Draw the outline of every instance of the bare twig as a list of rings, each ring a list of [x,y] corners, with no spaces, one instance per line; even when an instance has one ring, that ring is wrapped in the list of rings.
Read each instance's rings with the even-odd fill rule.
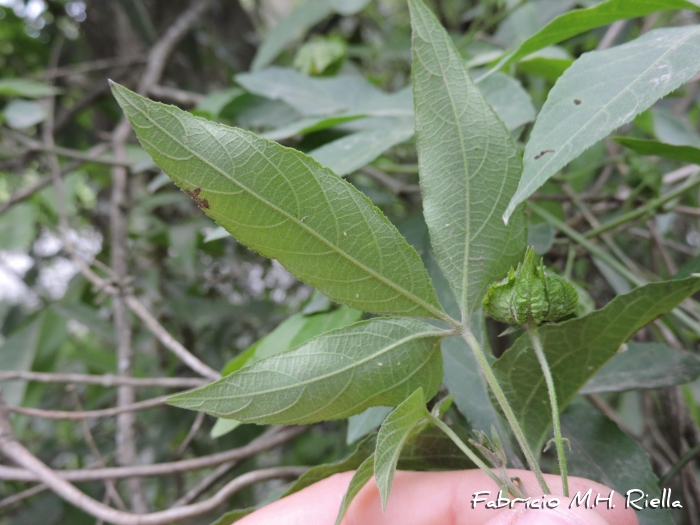
[[[366,166],[359,170],[384,186],[396,195],[410,193],[416,193],[420,192],[420,187],[417,185],[408,185],[394,178],[390,177],[380,170],[370,166]]]
[[[15,438],[6,413],[4,410],[0,420],[0,452],[13,458],[14,461],[37,476],[61,498],[99,519],[118,525],[164,525],[207,513],[225,502],[238,491],[252,484],[271,479],[297,477],[306,471],[306,467],[282,467],[258,470],[244,474],[231,481],[210,498],[198,503],[149,514],[134,514],[117,510],[91,498],[64,479],[34,456]]]
[[[173,462],[162,463],[150,465],[138,465],[127,467],[118,467],[54,471],[60,478],[73,482],[84,482],[101,481],[105,479],[122,479],[132,477],[148,477],[169,476],[179,473],[200,470],[215,467],[227,462],[244,460],[257,454],[283,444],[306,432],[310,427],[298,426],[285,428],[273,427],[245,446],[206,456]],[[0,465],[0,479],[11,481],[33,482],[40,481],[39,477],[31,471],[25,469]]]
[[[54,145],[52,140],[47,140],[46,136],[43,143],[30,138],[23,134],[8,130],[7,134],[17,141],[27,146],[29,152],[37,151],[79,160],[86,164],[90,162],[115,166],[129,167],[131,164],[128,160],[124,161],[120,161],[112,158],[108,158],[97,156],[89,152],[83,152]]]
[[[170,508],[180,507],[188,504],[196,500],[198,497],[212,486],[236,465],[236,462],[227,462],[222,464],[203,478],[184,495],[173,504]]]
[[[118,374],[122,376],[132,376],[133,349],[131,342],[131,328],[124,291],[121,286],[128,274],[127,235],[127,223],[126,219],[128,178],[126,168],[115,165],[112,170],[112,190],[110,212],[111,244],[111,266],[117,280],[118,293],[113,296],[114,320],[115,332],[118,336],[117,347]],[[150,88],[158,83],[161,77],[168,57],[176,45],[191,29],[200,15],[213,5],[212,0],[198,0],[178,17],[149,53],[146,68],[139,83],[138,92],[146,96]],[[117,421],[117,459],[123,466],[136,463],[137,454],[134,431],[135,417],[132,411],[119,414]],[[130,131],[130,125],[124,116],[112,133],[112,147],[115,160],[126,161],[126,144]],[[132,495],[132,504],[137,512],[144,512],[146,501],[143,490],[136,478],[129,482]],[[126,406],[134,403],[134,390],[128,386],[121,386],[118,390],[118,406]]]
[[[91,62],[85,62],[78,65],[56,68],[46,72],[45,79],[53,79],[68,76],[77,75],[114,68],[130,66],[136,64],[145,63],[147,59],[147,55],[139,55],[131,57],[119,57],[103,59],[99,59]]]
[[[49,489],[47,486],[41,483],[40,483],[30,488],[8,497],[0,501],[0,509],[2,509],[18,503],[24,500],[39,494]]]
[[[205,416],[205,412],[199,412],[195,418],[194,422],[191,426],[189,431],[185,438],[178,448],[175,454],[176,457],[181,457],[184,453],[194,437],[200,428],[204,420]]]
[[[119,525],[164,525],[200,515],[213,510],[225,502],[235,493],[245,487],[258,482],[273,479],[296,477],[308,470],[304,467],[282,467],[258,470],[244,474],[231,481],[210,498],[198,503],[149,514],[134,514],[117,510],[91,498],[64,479],[28,451],[16,438],[9,421],[7,407],[4,400],[0,398],[0,452],[9,457],[16,463],[32,473],[57,494],[61,498],[101,520]]]
[[[57,420],[76,420],[100,418],[119,416],[126,413],[132,414],[137,411],[162,406],[166,400],[170,397],[166,395],[147,400],[114,407],[106,409],[82,411],[59,411],[39,409],[27,407],[10,407],[10,411],[16,413],[39,418]]]
[[[660,240],[663,244],[675,250],[692,256],[696,256],[698,255],[697,251],[690,247],[676,241],[668,239],[662,237]],[[652,234],[649,232],[640,228],[632,227],[628,231],[634,235],[648,239],[652,239]]]
[[[600,41],[596,49],[600,51],[610,48],[614,43],[617,38],[621,33],[624,29],[627,23],[627,20],[620,20],[611,24],[608,28],[602,39]]]
[[[165,329],[135,296],[127,294],[125,298],[127,304],[132,311],[159,340],[162,344],[172,352],[184,363],[193,370],[204,377],[215,380],[220,378],[221,374],[201,361],[191,353]]]
[[[53,179],[50,175],[43,178],[26,188],[19,190],[12,194],[8,200],[0,204],[0,215],[2,214],[13,205],[23,201],[29,198],[37,192],[52,184]],[[92,158],[102,155],[107,150],[107,145],[100,144],[88,150],[85,154]],[[75,161],[65,166],[60,172],[61,179],[62,178],[85,162]]]
[[[159,85],[154,85],[149,88],[149,93],[159,99],[164,100],[169,100],[185,106],[193,106],[203,101],[207,96],[199,93],[182,90],[175,88]]]
[[[63,383],[100,385],[104,387],[113,387],[123,385],[137,387],[189,388],[202,386],[208,382],[198,378],[144,378],[120,377],[112,374],[94,375],[74,374],[70,373],[64,374],[43,373],[24,371],[0,371],[0,381],[13,380],[22,380],[46,383]]]

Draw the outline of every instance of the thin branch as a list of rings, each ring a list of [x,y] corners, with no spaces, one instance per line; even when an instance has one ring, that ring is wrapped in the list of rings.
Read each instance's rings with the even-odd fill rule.
[[[165,525],[210,512],[225,502],[234,494],[243,488],[258,482],[273,479],[296,477],[308,470],[304,467],[282,467],[258,470],[244,474],[231,481],[210,498],[198,503],[154,513],[140,515],[116,510],[88,496],[64,479],[33,455],[16,438],[9,420],[9,415],[4,399],[0,399],[0,451],[22,467],[31,472],[63,499],[84,511],[101,520],[119,525]]]
[[[238,462],[270,449],[288,442],[307,431],[310,427],[306,426],[286,427],[288,428],[273,427],[245,446],[206,456],[184,460],[148,465],[138,465],[127,467],[116,467],[55,471],[58,476],[68,481],[75,482],[84,482],[101,481],[107,479],[122,479],[132,477],[150,477],[169,476],[180,473],[216,467],[224,463],[234,461]],[[0,465],[0,479],[11,481],[36,482],[41,480],[34,473],[22,468],[17,468]]]
[[[380,170],[370,166],[366,166],[359,170],[384,186],[396,195],[410,193],[416,193],[420,192],[420,187],[417,185],[408,185],[394,178],[390,177]]]
[[[147,58],[145,54],[131,57],[120,57],[100,59],[90,62],[86,62],[73,66],[67,66],[53,69],[44,75],[45,79],[53,79],[68,76],[78,75],[108,69],[129,66],[146,62]]]
[[[193,106],[198,104],[204,100],[207,96],[202,94],[160,85],[154,85],[149,88],[149,93],[153,96],[159,99],[172,101],[184,106]]]
[[[599,51],[607,49],[611,47],[614,43],[617,38],[621,33],[624,29],[627,23],[627,20],[620,20],[611,24],[596,48]]]
[[[18,132],[6,130],[6,133],[15,140],[23,144],[28,148],[26,152],[42,152],[74,159],[82,161],[84,163],[95,163],[116,166],[130,167],[132,162],[126,161],[122,161],[107,157],[99,157],[88,152],[84,152],[63,147],[57,146],[52,142],[45,139],[43,143],[30,138]]]
[[[205,414],[204,412],[199,412],[196,417],[187,434],[185,438],[178,448],[175,454],[176,457],[181,457],[184,453],[196,434],[199,430],[204,420]]]
[[[50,185],[53,180],[51,176],[43,178],[26,188],[19,190],[12,194],[8,200],[0,204],[0,216],[13,205],[26,200],[39,191]],[[85,152],[92,158],[100,156],[106,151],[108,145],[100,144]],[[60,173],[61,178],[85,163],[76,161],[65,166]]]
[[[0,501],[0,509],[2,509],[10,506],[48,490],[47,486],[41,483],[40,483],[30,488],[8,497]]]
[[[236,465],[236,462],[227,462],[222,464],[203,478],[184,495],[173,504],[171,508],[181,507],[191,503],[212,486]]]
[[[169,333],[156,319],[135,296],[128,294],[124,297],[127,304],[132,311],[157,338],[160,342],[180,359],[185,364],[193,370],[204,377],[214,380],[221,379],[221,374],[204,363],[197,358]]]
[[[169,397],[167,395],[143,401],[131,403],[127,405],[122,405],[106,409],[83,411],[59,411],[39,409],[27,407],[10,407],[9,411],[16,413],[39,418],[55,420],[77,420],[101,418],[118,416],[127,413],[132,413],[136,411],[162,406]]]
[[[46,383],[61,383],[84,384],[100,385],[104,387],[113,387],[123,385],[135,387],[191,388],[205,385],[208,381],[197,378],[144,378],[122,377],[111,374],[95,375],[74,374],[70,373],[64,374],[43,373],[24,371],[0,371],[0,381],[13,380],[22,380]]]

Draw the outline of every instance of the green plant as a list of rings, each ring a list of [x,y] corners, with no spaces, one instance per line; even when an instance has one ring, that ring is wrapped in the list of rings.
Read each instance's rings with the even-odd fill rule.
[[[529,307],[511,318],[499,315],[493,305],[504,300],[499,286],[519,285],[512,267],[522,259],[528,241],[522,202],[539,185],[596,140],[633,117],[700,69],[693,51],[700,41],[698,27],[658,30],[612,52],[586,55],[576,62],[552,90],[525,149],[525,167],[509,131],[484,98],[446,32],[421,0],[409,0],[413,33],[413,86],[416,130],[424,214],[437,261],[458,307],[458,317],[447,314],[417,253],[363,194],[312,158],[249,133],[191,116],[173,107],[152,102],[114,83],[113,92],[149,155],[207,214],[251,249],[278,260],[298,278],[312,285],[332,300],[380,316],[323,334],[289,351],[245,367],[208,386],[169,398],[170,404],[240,421],[270,424],[300,424],[348,417],[375,406],[398,406],[380,429],[372,464],[385,505],[404,442],[431,424],[446,431],[479,467],[487,467],[440,419],[426,410],[424,404],[436,394],[442,379],[441,340],[460,336],[469,345],[524,456],[545,492],[549,491],[540,470],[537,452],[553,420],[549,414],[519,411],[518,378],[531,377],[538,364],[545,369],[548,394],[536,388],[528,399],[550,398],[562,474],[566,478],[558,409],[607,361],[636,328],[669,311],[700,288],[698,277],[642,286],[588,316],[535,328],[541,321],[556,321],[576,308],[576,293],[562,278],[547,275],[529,250],[525,264],[535,298],[547,304],[535,315]],[[510,277],[487,295],[486,310],[494,317],[527,326],[531,337],[520,340],[493,367],[474,331],[488,287],[512,268]],[[629,72],[622,88],[611,81],[597,84],[598,95],[582,94],[581,76],[609,65]],[[660,82],[644,82],[648,65],[666,64],[662,60],[685,65]],[[561,361],[568,353],[587,353],[589,365],[560,373]],[[519,359],[517,377],[506,377],[508,357]],[[614,114],[614,124],[599,125],[602,109]],[[363,465],[356,473],[356,488],[371,470]],[[619,100],[626,93],[636,93],[635,106]],[[560,107],[576,116],[562,120]],[[513,487],[509,479],[499,479],[500,485]],[[568,341],[565,346],[556,344],[556,337]],[[431,319],[429,324],[406,316]],[[547,362],[556,363],[551,374]]]

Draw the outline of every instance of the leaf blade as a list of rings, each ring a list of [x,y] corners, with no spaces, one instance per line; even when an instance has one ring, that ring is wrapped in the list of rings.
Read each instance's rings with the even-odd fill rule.
[[[192,116],[175,108],[150,101],[114,83],[112,89],[145,148],[163,170],[191,195],[204,211],[243,243],[262,254],[277,259],[298,278],[315,286],[331,299],[358,309],[377,313],[446,319],[426,271],[415,250],[408,245],[395,228],[368,199],[351,185],[307,156],[239,129],[231,128]]]
[[[413,84],[417,143],[425,216],[437,260],[454,292],[465,320],[479,306],[489,284],[507,272],[508,268],[522,257],[527,235],[522,213],[507,226],[499,218],[515,190],[521,167],[520,157],[509,133],[471,79],[462,59],[445,31],[432,13],[420,0],[409,0],[413,33]]]
[[[624,0],[609,0],[588,8],[571,11],[558,16],[539,31],[517,46],[515,50],[502,59],[493,69],[498,70],[534,52],[565,40],[594,28],[604,26],[619,20],[644,16],[659,11],[674,9],[700,9],[697,4],[683,0],[638,0],[631,2]]]
[[[419,388],[393,411],[385,420],[381,427],[377,436],[377,443],[375,452],[374,467],[375,480],[380,493],[383,511],[386,509],[398,461],[404,444],[419,423],[427,419],[429,415],[425,406],[425,401],[423,389]]]
[[[593,144],[649,107],[657,100],[677,88],[700,70],[700,64],[696,59],[700,51],[700,25],[652,30],[632,42],[605,50],[585,53],[566,70],[550,92],[534,127],[524,155],[524,171],[517,190],[504,214],[504,219],[508,220],[518,204],[524,201],[555,173]],[[597,80],[602,77],[611,80],[602,83]]]
[[[559,324],[543,325],[538,329],[543,342],[544,350],[551,368],[559,401],[560,408],[564,408],[593,375],[610,359],[614,356],[620,346],[637,330],[659,316],[669,312],[682,301],[700,289],[700,277],[681,280],[658,282],[635,288],[630,293],[618,296],[604,307],[584,317],[570,320]],[[493,369],[530,443],[536,447],[542,442],[551,424],[548,395],[529,337],[521,336],[494,364]]]
[[[442,362],[438,344],[445,333],[428,324],[413,320],[376,318],[332,331],[311,340],[294,350],[256,363],[205,387],[169,398],[168,403],[183,408],[203,411],[216,416],[240,420],[244,422],[271,424],[296,424],[342,418],[359,413],[371,406],[397,406],[419,387],[423,387],[431,395],[437,392],[442,378]]]

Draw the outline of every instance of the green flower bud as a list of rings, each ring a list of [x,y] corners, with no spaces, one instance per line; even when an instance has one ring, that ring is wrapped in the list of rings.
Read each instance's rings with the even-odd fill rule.
[[[547,321],[556,321],[574,312],[578,303],[578,295],[574,287],[561,277],[547,272],[541,258],[538,263],[537,254],[528,246],[524,259],[515,270],[511,267],[508,275],[505,279],[490,286],[483,301],[484,310],[490,317],[507,324],[519,326],[532,322],[537,324]]]

